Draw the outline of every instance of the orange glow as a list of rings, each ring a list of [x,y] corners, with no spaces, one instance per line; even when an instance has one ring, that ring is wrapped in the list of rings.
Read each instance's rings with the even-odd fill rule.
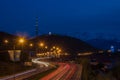
[[[22,38],[20,38],[19,41],[20,43],[24,43],[24,39]]]
[[[43,47],[44,45],[44,43],[40,43],[40,46]]]
[[[3,41],[6,43],[8,43],[8,40]]]
[[[31,42],[30,44],[31,48],[33,45]]]

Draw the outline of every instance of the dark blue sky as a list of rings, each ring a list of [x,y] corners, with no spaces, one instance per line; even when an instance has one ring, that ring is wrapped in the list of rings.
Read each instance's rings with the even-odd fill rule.
[[[119,37],[120,35],[120,0],[0,0],[0,31],[3,31],[8,32],[14,34],[19,34],[24,33],[30,36],[33,36],[35,33],[35,17],[38,16],[39,18],[39,33],[47,33],[50,31],[54,33],[65,34],[67,34],[73,36],[81,37],[81,36],[85,38],[89,37],[102,36],[104,35],[106,37]]]

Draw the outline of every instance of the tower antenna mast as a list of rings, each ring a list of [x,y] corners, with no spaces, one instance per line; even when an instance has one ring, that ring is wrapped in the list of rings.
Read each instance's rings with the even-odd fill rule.
[[[38,40],[39,30],[38,21],[38,17],[36,17],[36,21],[35,26],[36,30],[35,28],[35,38],[36,36],[35,48],[36,49],[35,52],[37,55],[38,51]]]
[[[36,31],[36,37],[38,37],[39,31],[38,33],[39,29],[38,22],[38,17],[36,17],[36,22],[35,26],[36,28],[35,33]]]

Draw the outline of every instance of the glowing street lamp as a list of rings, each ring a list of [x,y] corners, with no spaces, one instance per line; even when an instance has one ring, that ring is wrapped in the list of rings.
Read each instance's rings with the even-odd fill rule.
[[[49,46],[45,46],[45,49],[49,48],[47,47]]]
[[[7,50],[7,45],[9,41],[7,40],[8,39],[4,40],[4,42]]]
[[[53,50],[54,49],[57,47],[53,46]]]
[[[18,43],[21,43],[22,45],[22,47],[21,52],[23,49],[23,43],[25,42],[24,38],[20,38],[19,40],[18,38]],[[16,58],[15,54],[17,53],[15,53],[16,47],[15,43],[13,46],[14,58],[14,65],[15,63],[16,59],[15,61]],[[14,76],[14,80],[16,80],[15,74]]]
[[[8,40],[4,40],[4,41],[7,45],[8,41]]]
[[[29,46],[32,47],[33,45],[31,42]]]
[[[21,45],[22,49],[21,47],[21,51],[23,51],[23,44],[25,41],[25,39],[23,38],[21,38],[18,40]]]
[[[19,43],[24,43],[25,40],[22,38],[20,38],[19,41]]]
[[[40,43],[40,46],[43,47],[44,45],[44,43]]]
[[[61,52],[61,49],[57,50],[60,52]]]
[[[59,50],[59,48],[56,48],[56,50]]]

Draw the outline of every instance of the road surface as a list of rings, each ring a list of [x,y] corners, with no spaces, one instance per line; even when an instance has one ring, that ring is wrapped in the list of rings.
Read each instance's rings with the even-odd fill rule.
[[[46,76],[39,80],[81,80],[82,66],[83,65],[71,63],[57,63],[59,64],[59,68],[53,72]]]

